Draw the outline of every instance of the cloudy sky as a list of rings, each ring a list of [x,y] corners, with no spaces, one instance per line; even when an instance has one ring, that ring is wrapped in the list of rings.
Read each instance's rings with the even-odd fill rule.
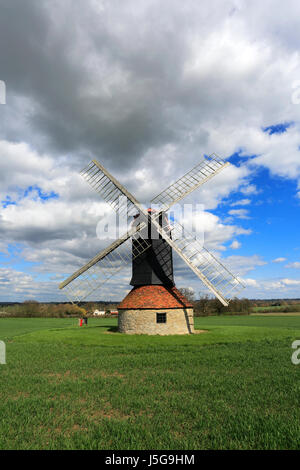
[[[165,1],[145,0],[0,0],[0,78],[6,85],[6,104],[0,104],[0,302],[35,298],[42,301],[65,299],[58,289],[58,283],[102,249],[108,243],[97,238],[96,227],[107,207],[77,173],[95,157],[144,204],[206,156],[215,152],[233,164],[192,195],[189,201],[204,204],[205,214],[202,218],[206,244],[236,273],[243,277],[247,286],[243,295],[255,298],[300,297],[300,242],[299,238],[300,172],[300,76],[299,31],[300,5],[297,0],[253,0]],[[123,276],[97,294],[100,299],[121,299],[128,287],[130,272],[125,271]],[[196,293],[203,290],[200,281],[176,260],[176,278],[178,287],[193,287]]]

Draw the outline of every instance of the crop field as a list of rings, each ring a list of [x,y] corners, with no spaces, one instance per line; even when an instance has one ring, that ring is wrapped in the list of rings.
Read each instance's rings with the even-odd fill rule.
[[[300,316],[256,316],[250,315],[195,318],[196,327],[206,332],[189,336],[152,337],[123,335],[116,332],[117,319],[90,319],[88,327],[79,328],[73,319],[0,319],[0,340],[5,341],[7,348],[7,364],[0,367],[0,449],[155,449],[159,450],[234,449],[300,449],[300,367],[291,363],[292,342],[300,338]]]

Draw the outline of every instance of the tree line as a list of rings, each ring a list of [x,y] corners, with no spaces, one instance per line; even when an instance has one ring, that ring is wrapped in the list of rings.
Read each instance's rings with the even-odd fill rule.
[[[180,291],[193,305],[194,309],[194,316],[222,315],[231,315],[235,314],[242,315],[248,315],[252,312],[253,306],[252,302],[248,299],[245,298],[241,299],[235,298],[230,301],[229,306],[225,307],[218,299],[210,297],[209,295],[203,295],[199,294],[199,297],[196,301],[194,292],[190,289],[186,288],[181,288]]]
[[[0,317],[25,318],[36,318],[40,317],[51,318],[56,318],[79,317],[88,316],[92,315],[95,310],[102,310],[106,311],[113,310],[117,308],[116,304],[108,304],[93,302],[87,302],[79,305],[68,303],[60,303],[56,304],[52,303],[40,303],[35,300],[27,300],[20,304],[6,305],[0,308]]]

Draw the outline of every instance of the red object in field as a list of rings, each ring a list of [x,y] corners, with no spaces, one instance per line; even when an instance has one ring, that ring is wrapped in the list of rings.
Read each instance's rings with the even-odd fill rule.
[[[83,320],[81,319],[80,318],[79,326],[81,327],[83,324]]]

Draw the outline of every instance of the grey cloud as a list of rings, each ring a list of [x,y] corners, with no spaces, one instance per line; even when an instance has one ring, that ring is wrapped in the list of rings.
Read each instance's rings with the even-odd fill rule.
[[[112,159],[113,164],[128,166],[132,160],[137,159],[148,146],[157,145],[177,138],[170,122],[169,105],[164,99],[167,77],[169,77],[169,87],[180,69],[183,56],[180,52],[180,41],[173,25],[167,44],[165,34],[161,32],[159,40],[153,40],[151,27],[138,46],[129,22],[125,27],[125,32],[119,37],[114,36],[114,23],[110,24],[107,17],[103,23],[92,20],[95,15],[88,2],[52,2],[51,12],[49,1],[25,2],[21,0],[1,1],[0,32],[0,68],[8,87],[8,104],[4,112],[12,119],[10,106],[17,98],[27,97],[23,109],[31,125],[27,132],[32,132],[31,141],[39,151],[45,150],[61,154],[72,153],[77,155],[81,152],[100,155],[105,159]],[[16,135],[16,127],[12,124],[12,129],[6,128],[2,133],[13,140],[25,138],[20,128]],[[105,94],[106,83],[111,81],[109,89]],[[176,73],[171,61],[178,63]],[[128,46],[128,42],[132,42],[132,51]],[[95,66],[88,65],[90,59]]]
[[[229,1],[215,9],[197,6],[194,2],[177,3],[157,1],[138,3],[102,2],[103,7],[97,12],[93,1],[45,1],[1,0],[0,5],[0,68],[8,87],[8,104],[4,111],[6,124],[1,134],[12,140],[20,140],[29,135],[31,144],[40,152],[47,151],[57,155],[72,155],[72,164],[94,155],[113,167],[130,169],[149,148],[158,148],[169,143],[187,146],[192,131],[193,143],[188,152],[194,154],[196,147],[204,152],[208,139],[208,122],[224,119],[230,109],[240,110],[238,87],[228,88],[231,80],[235,80],[234,73],[224,81],[220,79],[222,64],[217,69],[199,76],[186,74],[186,66],[191,57],[191,50],[195,37],[205,39],[211,31],[212,21],[215,28],[229,14],[235,2]],[[24,125],[18,126],[11,104],[19,108]],[[250,87],[247,94],[241,90],[243,100],[251,92]],[[202,48],[199,54],[207,52]]]

